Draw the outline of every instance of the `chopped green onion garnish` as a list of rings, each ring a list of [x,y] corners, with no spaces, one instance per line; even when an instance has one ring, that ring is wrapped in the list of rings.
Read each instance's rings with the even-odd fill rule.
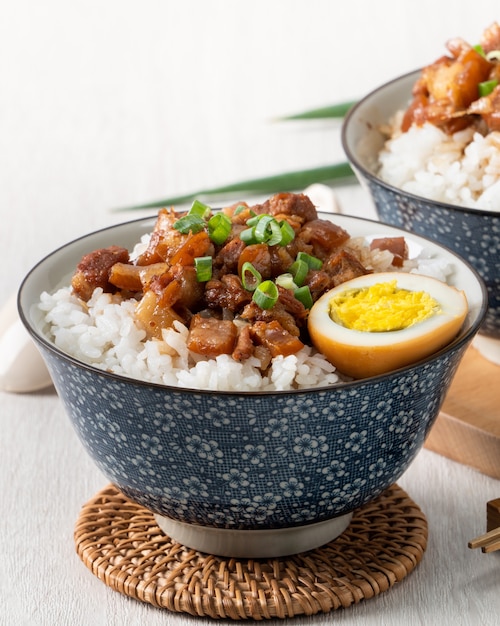
[[[205,226],[205,220],[197,215],[192,215],[188,214],[178,219],[173,225],[173,228],[184,234],[186,234],[190,232],[195,233],[200,232]]]
[[[247,208],[245,205],[241,204],[239,205],[238,205],[234,211],[233,215],[235,216],[247,209]]]
[[[498,84],[498,79],[493,79],[491,80],[485,81],[478,84],[478,92],[480,97],[485,97],[492,93]]]
[[[485,55],[483,47],[479,44],[474,46],[473,45],[473,49],[479,54],[484,57],[485,57]]]
[[[257,222],[254,226],[254,233],[256,240],[260,243],[266,243],[270,235],[270,224],[274,221],[276,221],[272,216],[265,214],[260,216]],[[252,218],[249,222],[253,221],[256,218]]]
[[[263,216],[254,213],[246,222],[247,226],[252,227],[254,227],[259,221]]]
[[[212,276],[212,256],[205,256],[203,257],[196,257],[194,260],[194,265],[195,265],[197,281],[200,282],[206,282],[210,280]]]
[[[231,221],[229,217],[223,213],[217,213],[211,217],[208,222],[208,233],[210,238],[214,243],[219,245],[225,242],[231,231]]]
[[[309,287],[306,285],[295,290],[294,294],[295,298],[299,300],[303,304],[306,309],[310,309],[313,305],[313,301],[311,293]]]
[[[305,261],[298,259],[290,266],[289,271],[292,275],[294,279],[295,285],[302,286],[306,278],[309,268],[308,264]]]
[[[262,281],[262,276],[254,266],[249,262],[244,262],[242,268],[241,273],[241,277],[242,283],[245,289],[252,291],[256,290]]]
[[[239,234],[241,241],[242,241],[247,245],[249,245],[257,243],[257,241],[255,238],[254,232],[254,228],[252,227],[244,230]]]
[[[285,273],[278,276],[275,280],[276,284],[286,289],[295,291],[298,287],[294,280],[292,273]]]
[[[199,217],[205,219],[209,216],[211,212],[211,208],[207,205],[196,199],[193,203],[187,215],[194,215]]]
[[[486,54],[486,58],[489,62],[490,61],[500,60],[500,50],[492,50]]]
[[[285,246],[289,243],[294,240],[295,236],[295,232],[292,226],[286,220],[282,220],[279,225],[281,232],[281,246]]]
[[[268,309],[272,308],[278,299],[278,289],[275,283],[270,280],[266,280],[260,284],[254,292],[252,299],[260,308],[264,309]]]
[[[248,219],[246,223],[248,228],[240,233],[240,237],[246,244],[261,243],[265,243],[270,246],[277,245],[286,245],[293,240],[295,233],[293,229],[286,220],[279,222],[272,216],[268,214],[255,215]]]
[[[305,261],[310,269],[317,270],[321,268],[323,264],[319,258],[312,256],[304,252],[298,252],[296,259],[299,260]]]
[[[282,244],[282,233],[281,228],[278,222],[274,219],[269,223],[267,231],[267,237],[266,241],[267,245],[272,246]]]

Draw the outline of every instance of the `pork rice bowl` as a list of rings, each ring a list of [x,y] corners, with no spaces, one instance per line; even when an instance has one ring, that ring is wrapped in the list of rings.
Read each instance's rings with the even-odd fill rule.
[[[50,293],[42,293],[38,306],[44,335],[60,350],[90,365],[120,375],[158,384],[219,391],[258,391],[299,389],[338,384],[351,379],[335,367],[311,342],[306,324],[311,306],[329,290],[360,276],[381,272],[422,274],[446,283],[454,272],[450,262],[428,254],[425,249],[412,250],[403,237],[357,237],[319,214],[307,195],[282,193],[252,207],[242,201],[217,213],[197,201],[187,214],[165,209],[159,211],[154,228],[130,250],[114,245],[87,253],[75,269],[71,282]]]
[[[383,130],[387,141],[379,155],[379,176],[387,183],[406,192],[443,203],[489,211],[500,211],[500,24],[494,23],[483,32],[478,45],[473,45],[461,38],[450,39],[446,45],[447,53],[423,68],[413,86],[411,100],[407,107],[397,112]]]

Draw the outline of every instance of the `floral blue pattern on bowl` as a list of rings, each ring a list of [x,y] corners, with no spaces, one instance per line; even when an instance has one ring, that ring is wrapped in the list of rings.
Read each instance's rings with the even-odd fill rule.
[[[333,219],[354,236],[407,236],[419,249],[425,248],[453,263],[455,285],[465,290],[471,307],[461,335],[442,350],[419,363],[385,375],[334,386],[284,392],[239,393],[202,391],[151,384],[112,374],[80,362],[57,349],[40,328],[35,309],[41,293],[66,284],[83,253],[111,244],[131,247],[155,223],[153,219],[130,222],[99,231],[68,244],[42,260],[26,277],[19,292],[19,308],[22,320],[40,348],[67,413],[85,449],[106,477],[133,500],[164,517],[206,527],[232,529],[278,529],[302,526],[339,517],[374,499],[403,474],[421,447],[436,418],[459,362],[477,331],[485,313],[486,299],[484,285],[473,268],[454,254],[429,241],[378,222],[336,215]]]
[[[424,439],[436,416],[444,394],[466,346],[462,344],[441,358],[369,384],[362,382],[328,390],[288,393],[239,395],[164,389],[115,379],[62,360],[50,352],[46,353],[51,373],[80,439],[102,472],[128,496],[155,512],[181,521],[227,528],[275,528],[321,521],[353,510],[380,493],[398,479],[423,445]]]
[[[406,108],[410,99],[412,86],[421,72],[417,70],[389,82],[368,94],[354,106],[345,118],[342,130],[342,142],[346,155],[362,185],[366,188],[373,201],[380,220],[434,240],[451,249],[464,258],[478,271],[485,283],[488,293],[488,312],[479,333],[500,340],[500,212],[472,209],[436,202],[398,189],[381,180],[377,174],[378,166],[378,154],[385,142],[381,129],[397,111]]]

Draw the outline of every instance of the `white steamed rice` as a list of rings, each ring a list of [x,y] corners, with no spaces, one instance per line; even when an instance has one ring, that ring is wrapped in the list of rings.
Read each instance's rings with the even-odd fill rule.
[[[389,133],[389,138],[379,156],[379,175],[385,182],[410,193],[440,202],[472,208],[494,211],[500,211],[500,131],[491,132],[484,136],[470,128],[448,135],[434,125],[427,123],[420,127],[413,125],[405,134],[399,131],[402,111],[393,119]]]
[[[58,289],[55,293],[42,292],[38,308],[42,316],[41,327],[45,336],[64,352],[86,363],[107,371],[148,382],[180,387],[218,391],[253,391],[284,390],[332,385],[346,380],[325,357],[309,346],[290,356],[274,358],[268,373],[264,376],[258,367],[259,362],[253,357],[243,362],[237,362],[228,354],[209,360],[189,351],[187,347],[188,328],[177,321],[174,328],[162,330],[162,340],[146,339],[146,333],[135,320],[134,312],[138,302],[134,299],[123,299],[118,295],[112,295],[96,289],[91,299],[85,303],[75,296],[69,286]],[[414,259],[405,262],[402,271],[420,273],[445,281],[453,270],[447,262],[427,256],[425,249]],[[394,271],[391,252],[378,250],[370,251],[363,238],[353,239],[349,242],[351,248],[357,250],[365,267],[378,272],[388,270]]]

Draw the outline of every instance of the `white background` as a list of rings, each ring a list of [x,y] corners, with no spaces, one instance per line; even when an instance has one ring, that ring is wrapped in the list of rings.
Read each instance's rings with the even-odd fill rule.
[[[275,123],[275,117],[338,102],[356,99],[383,82],[434,60],[445,52],[445,41],[459,35],[474,43],[486,27],[497,18],[495,0],[462,3],[454,1],[351,0],[340,3],[333,0],[178,0],[18,0],[0,5],[0,187],[1,237],[15,249],[19,261],[3,280],[3,301],[39,256],[67,240],[96,227],[129,218],[111,209],[255,177],[343,161],[337,123]],[[10,220],[22,213],[22,228],[8,228]],[[38,241],[41,224],[48,222],[43,242]]]
[[[475,44],[484,28],[500,16],[498,1],[400,0],[254,0],[247,2],[232,0],[11,0],[0,5],[0,241],[2,246],[0,306],[9,298],[32,265],[54,248],[93,229],[144,214],[116,212],[115,208],[251,178],[343,161],[338,122],[276,123],[278,116],[358,98],[381,83],[426,64],[445,53],[445,41],[458,35]],[[72,531],[81,505],[107,484],[76,439],[54,391],[23,395],[0,393],[0,626],[96,624],[204,624],[130,601],[105,586],[87,570],[74,553]],[[500,611],[500,554],[486,555],[467,549],[467,541],[484,530],[486,501],[500,496],[500,483],[424,450],[400,482],[429,517],[429,547],[418,569],[396,589],[343,612],[296,621],[300,623],[385,624],[496,625]],[[346,212],[371,215],[371,203],[358,187],[338,192]]]

